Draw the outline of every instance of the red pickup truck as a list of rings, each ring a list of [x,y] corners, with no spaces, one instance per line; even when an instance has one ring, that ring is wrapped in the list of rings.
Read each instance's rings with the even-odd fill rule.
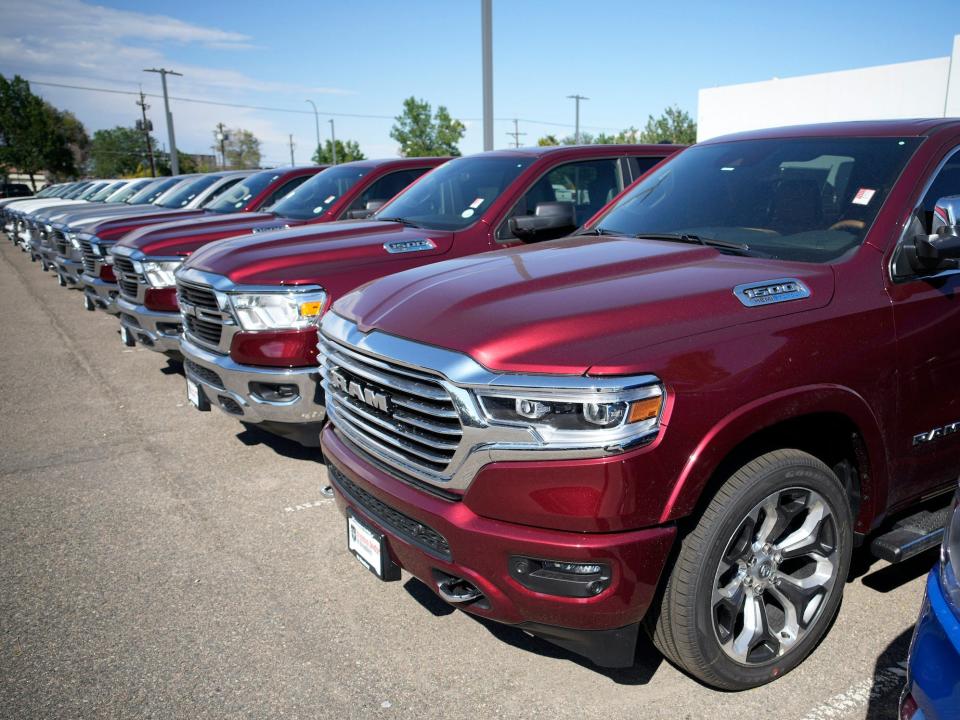
[[[118,295],[117,282],[109,253],[110,247],[127,234],[140,228],[185,219],[196,220],[207,215],[217,219],[239,212],[253,212],[271,205],[314,175],[322,171],[326,166],[308,166],[268,170],[256,173],[226,173],[235,176],[230,183],[220,183],[214,188],[218,174],[199,175],[194,183],[176,187],[163,197],[156,212],[132,214],[81,225],[72,236],[82,258],[81,272],[79,278],[84,290],[84,307],[92,312],[98,308],[117,315],[116,302]]]
[[[300,177],[301,186],[285,185],[280,202],[260,204],[269,211],[243,212],[243,204],[225,196],[223,213],[147,226],[129,233],[112,246],[113,270],[118,279],[117,300],[123,342],[130,347],[138,342],[151,349],[177,357],[182,327],[173,274],[187,256],[206,244],[225,238],[314,223],[366,217],[418,177],[444,162],[449,158],[411,158],[355,161],[332,167],[309,178]],[[286,175],[281,171],[274,171],[282,179]]]
[[[381,208],[372,220],[299,228],[218,242],[194,253],[177,273],[177,291],[185,328],[181,343],[189,397],[202,410],[213,405],[245,422],[315,447],[325,412],[316,363],[317,323],[333,300],[373,278],[447,258],[470,255],[501,247],[568,234],[601,208],[626,185],[680,148],[668,145],[640,146],[635,145],[538,148],[493,152],[455,159],[432,171]]]
[[[839,124],[766,130],[701,142],[654,170],[572,238],[421,267],[378,280],[341,298],[322,321],[320,349],[328,420],[321,443],[353,553],[382,580],[397,579],[401,567],[467,612],[523,628],[607,666],[630,666],[642,624],[670,661],[713,687],[740,690],[771,681],[797,666],[827,632],[839,606],[854,546],[863,543],[877,556],[896,562],[938,544],[960,464],[960,121],[936,119]]]

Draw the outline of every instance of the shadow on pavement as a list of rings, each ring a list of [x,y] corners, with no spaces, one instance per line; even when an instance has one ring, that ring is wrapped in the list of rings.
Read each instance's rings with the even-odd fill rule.
[[[612,669],[598,667],[582,657],[518,629],[467,613],[470,618],[483,626],[498,640],[516,648],[545,657],[566,660],[606,677],[618,684],[627,685],[645,685],[650,681],[663,661],[662,657],[650,641],[645,633],[641,632],[639,637],[635,663],[632,667]],[[404,589],[421,605],[436,617],[446,616],[455,612],[454,608],[442,600],[426,585],[415,578],[410,578],[404,585]]]
[[[880,593],[887,593],[911,581],[926,575],[937,562],[939,549],[933,548],[910,559],[896,564],[888,565],[863,577],[863,585]],[[919,597],[918,599],[918,612],[919,610]]]
[[[183,362],[179,360],[168,358],[166,367],[161,368],[161,372],[165,375],[184,375]]]
[[[898,708],[899,696],[905,683],[906,675],[906,662],[913,631],[912,626],[894,639],[880,655],[875,665],[874,675],[865,720],[897,720],[899,715]],[[918,599],[917,609],[919,613],[920,604]]]
[[[253,424],[242,423],[244,430],[235,436],[246,446],[262,445],[269,448],[279,455],[293,459],[314,461],[324,463],[323,455],[319,447],[307,447],[297,442],[266,431]]]

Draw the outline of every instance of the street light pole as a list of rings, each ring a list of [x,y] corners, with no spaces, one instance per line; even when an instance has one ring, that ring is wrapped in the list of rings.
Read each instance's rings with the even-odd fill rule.
[[[590,100],[587,97],[577,94],[573,95],[567,96],[568,99],[575,99],[575,144],[580,144],[580,104],[581,100]]]
[[[316,138],[318,158],[318,165],[319,163],[319,157],[322,153],[320,133],[318,110],[314,102],[309,99],[305,101],[312,106],[315,119]]]
[[[336,140],[335,134],[334,119],[330,118],[329,121],[331,128],[332,154],[332,164],[335,165],[338,163],[337,157]]]
[[[483,113],[483,151],[493,150],[494,137],[493,122],[493,79],[492,56],[492,0],[481,0],[482,48],[482,91]]]
[[[294,148],[293,135],[289,133],[289,141],[290,153],[291,165],[295,165],[294,154]]]
[[[163,68],[144,69],[145,72],[151,72],[160,74],[162,83],[162,87],[170,148],[171,166],[171,171],[174,176],[179,175],[179,164],[176,146],[174,128],[172,115],[170,111],[167,86],[166,75],[182,76],[182,74],[174,71]]]

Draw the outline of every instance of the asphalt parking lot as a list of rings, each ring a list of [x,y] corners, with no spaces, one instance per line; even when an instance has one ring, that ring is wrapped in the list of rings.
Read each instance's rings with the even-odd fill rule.
[[[800,669],[771,685],[742,694],[719,693],[699,685],[642,646],[635,669],[603,672],[552,646],[514,630],[482,623],[448,607],[415,579],[382,584],[345,551],[345,522],[322,492],[326,475],[317,453],[249,429],[217,412],[201,414],[188,405],[180,369],[152,351],[121,347],[114,317],[83,311],[80,292],[63,290],[22,252],[0,239],[0,718],[116,717],[557,718],[740,718],[804,720],[895,718],[907,650],[932,556],[899,568],[859,557],[836,627]]]

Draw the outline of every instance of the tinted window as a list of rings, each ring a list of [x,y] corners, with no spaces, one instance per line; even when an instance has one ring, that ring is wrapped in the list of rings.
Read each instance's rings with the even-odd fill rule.
[[[148,180],[136,180],[129,183],[113,194],[108,198],[108,202],[114,203],[121,202],[126,202],[152,182]]]
[[[932,217],[934,208],[938,200],[944,197],[960,195],[960,150],[952,154],[937,174],[923,198],[921,204],[924,215],[925,231],[930,234],[932,228]]]
[[[430,168],[419,168],[396,171],[383,176],[375,181],[368,187],[363,190],[347,210],[365,209],[368,202],[373,201],[380,201],[384,202],[392,198],[405,188],[416,179],[425,173]]]
[[[259,172],[245,178],[240,182],[232,187],[215,201],[207,205],[205,209],[219,213],[229,213],[242,211],[253,197],[257,196],[280,177],[280,173],[272,171]]]
[[[273,205],[310,179],[309,175],[303,175],[292,179],[274,190],[264,201],[261,205],[261,209],[272,209]]]
[[[508,186],[528,167],[534,162],[535,158],[521,155],[502,157],[493,157],[480,155],[452,160],[434,170],[399,195],[375,216],[385,218],[400,218],[422,227],[441,230],[455,230],[463,228],[479,219]]]
[[[903,167],[920,142],[918,138],[799,138],[744,141],[694,146],[648,175],[594,225],[614,234],[683,233],[748,245],[748,254],[807,262],[831,262],[859,246]]]
[[[220,175],[204,175],[188,183],[172,192],[157,204],[162,207],[176,209],[183,208],[194,199],[202,192],[221,179]]]
[[[329,168],[315,175],[278,202],[271,210],[278,215],[287,218],[305,220],[320,216],[339,199],[362,177],[370,170],[366,167],[342,165]]]
[[[138,192],[126,202],[132,205],[149,204],[154,202],[164,193],[183,181],[183,178],[169,177],[156,180]]]
[[[539,178],[515,205],[509,216],[534,215],[537,204],[547,202],[567,202],[573,204],[575,211],[575,221],[578,226],[588,220],[616,195],[623,187],[619,160],[614,158],[570,163],[557,166]],[[514,238],[507,222],[503,222],[498,230],[497,237],[504,240]]]
[[[81,192],[77,197],[77,199],[90,201],[89,200],[94,196],[105,186],[105,183],[93,183]]]
[[[104,202],[107,198],[125,185],[126,181],[121,181],[109,184],[100,189],[95,195],[89,199],[93,202]]]

